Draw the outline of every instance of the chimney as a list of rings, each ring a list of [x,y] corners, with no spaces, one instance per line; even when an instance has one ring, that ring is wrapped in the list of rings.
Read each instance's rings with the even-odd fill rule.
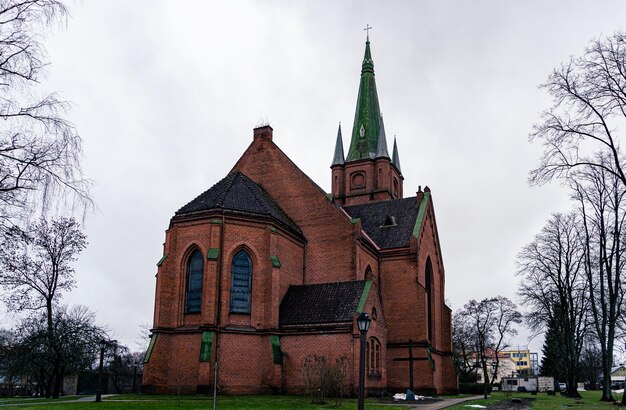
[[[258,140],[267,140],[271,141],[273,136],[273,130],[271,126],[269,125],[264,125],[253,129],[253,138],[255,141]]]

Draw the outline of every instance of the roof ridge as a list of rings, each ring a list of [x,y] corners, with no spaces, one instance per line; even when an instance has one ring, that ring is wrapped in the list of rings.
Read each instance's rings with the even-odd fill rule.
[[[260,187],[259,184],[253,181],[249,178],[239,171],[235,171],[238,173],[243,176],[242,180],[257,202],[264,210],[266,214],[271,216],[271,212],[270,211],[267,207],[264,201],[261,200],[249,182],[251,182],[258,187]]]
[[[288,287],[293,287],[312,286],[320,286],[327,285],[344,284],[358,282],[367,282],[367,280],[365,279],[358,279],[360,280],[339,281],[330,282],[312,283],[307,284],[291,285]]]
[[[223,208],[226,197],[232,188],[233,185],[235,180],[240,172],[236,171],[236,172],[229,174],[223,179],[227,179],[227,184],[225,188],[221,193],[216,202],[216,206]],[[228,179],[232,174],[232,178]]]

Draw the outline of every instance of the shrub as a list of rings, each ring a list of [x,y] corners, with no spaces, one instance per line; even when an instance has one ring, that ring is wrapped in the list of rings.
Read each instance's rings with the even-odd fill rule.
[[[328,359],[326,356],[319,356],[314,354],[306,357],[301,367],[306,392],[311,399],[312,403],[320,404],[324,404],[326,398],[330,396],[336,398],[337,406],[343,396],[343,390],[347,361],[346,357],[342,356],[333,360]]]

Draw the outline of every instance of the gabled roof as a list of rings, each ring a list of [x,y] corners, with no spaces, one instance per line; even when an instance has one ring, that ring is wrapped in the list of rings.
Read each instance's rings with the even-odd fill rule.
[[[362,298],[366,298],[372,283],[368,281],[351,281],[344,282],[290,286],[280,304],[280,326],[298,325],[327,324],[351,322],[354,315],[360,307]]]
[[[418,214],[418,208],[416,205],[416,197],[409,197],[409,198],[390,200],[342,207],[352,218],[360,218],[363,229],[372,240],[382,249],[396,248],[409,246],[410,239],[414,229]]]
[[[271,217],[299,233],[301,232],[299,228],[273,200],[265,190],[242,173],[238,171],[234,171],[203,193],[177,211],[176,215],[186,214],[196,212],[212,210],[241,212]]]

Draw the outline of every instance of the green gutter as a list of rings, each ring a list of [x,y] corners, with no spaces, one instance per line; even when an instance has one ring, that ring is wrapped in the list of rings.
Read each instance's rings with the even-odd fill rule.
[[[413,231],[413,235],[416,239],[419,235],[419,232],[424,218],[426,207],[428,203],[430,196],[430,192],[424,192],[420,204],[416,221]]]
[[[428,360],[431,366],[433,372],[436,370],[435,365],[435,363],[433,359],[432,358],[431,351],[429,347],[426,348],[426,349]]]
[[[220,249],[218,248],[209,248],[207,254],[207,260],[217,260],[219,256]]]
[[[160,267],[166,259],[168,256],[168,254],[164,254],[166,255],[163,255],[161,259],[157,262],[157,266]]]
[[[279,256],[270,255],[270,259],[273,267],[278,268],[282,267],[281,266],[281,263],[278,257]]]
[[[372,284],[372,282],[373,281],[369,280],[365,282],[364,288],[362,294],[360,298],[359,303],[357,307],[356,313],[360,313],[362,312],[370,291]]]

